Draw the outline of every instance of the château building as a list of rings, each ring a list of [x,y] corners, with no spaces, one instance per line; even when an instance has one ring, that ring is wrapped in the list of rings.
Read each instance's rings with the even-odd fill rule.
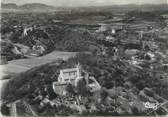
[[[87,85],[91,92],[93,92],[97,90],[100,90],[101,87],[94,77],[90,76],[89,75],[88,73],[83,70],[82,72],[82,69],[80,64],[78,64],[75,68],[71,68],[65,69],[60,70],[60,74],[59,75],[58,80],[57,82],[53,82],[53,89],[56,94],[65,95],[66,95],[66,91],[65,91],[67,84],[71,84],[76,87],[79,80],[84,79],[86,81],[86,85]],[[82,73],[86,74],[84,75],[82,75]]]
[[[81,65],[79,64],[75,67],[77,68],[64,69],[60,70],[60,73],[58,78],[58,82],[63,83],[70,83],[74,84],[74,82],[76,86],[77,81],[82,78],[83,78],[81,74]]]

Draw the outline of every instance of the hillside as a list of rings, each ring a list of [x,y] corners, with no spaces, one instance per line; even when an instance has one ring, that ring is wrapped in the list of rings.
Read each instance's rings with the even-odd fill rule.
[[[106,57],[96,57],[92,55],[88,55],[79,53],[75,58],[70,59],[60,64],[53,63],[54,62],[43,65],[39,67],[36,67],[28,71],[13,78],[9,83],[6,89],[5,94],[3,94],[3,98],[9,102],[14,100],[21,99],[27,100],[31,105],[31,106],[35,108],[36,112],[39,116],[54,116],[55,112],[58,115],[95,115],[99,116],[103,115],[147,115],[151,110],[144,107],[144,101],[153,101],[159,103],[166,102],[167,94],[166,96],[167,88],[166,83],[161,80],[156,76],[148,71],[137,68],[126,62],[117,60],[115,61],[110,59]],[[59,74],[59,70],[65,68],[71,68],[78,63],[79,61],[83,67],[90,75],[95,77],[102,87],[100,91],[93,93],[86,93],[89,95],[83,95],[83,99],[80,106],[76,106],[83,111],[79,113],[77,108],[74,108],[74,105],[69,106],[64,104],[66,102],[70,102],[70,100],[76,101],[76,98],[62,97],[59,94],[55,95],[52,88],[52,83],[57,80]],[[37,92],[42,92],[42,97],[48,96],[51,103],[54,99],[59,104],[55,107],[50,106],[46,104],[43,106],[40,105],[41,100],[34,100],[40,96],[36,95]],[[165,114],[163,107],[156,112],[160,115]],[[78,96],[82,95],[82,91],[76,94],[71,91],[71,95]],[[152,79],[157,82],[151,82],[151,78]],[[43,90],[47,87],[47,91]],[[77,91],[79,90],[77,86]],[[60,100],[61,97],[62,102]]]
[[[3,12],[8,11],[12,11],[10,10],[22,12],[24,11],[31,12],[41,12],[52,11],[55,10],[53,11],[58,10],[53,6],[47,5],[39,3],[35,3],[29,4],[19,5],[21,6],[12,3],[6,4],[1,3],[3,4],[1,4],[2,10]]]

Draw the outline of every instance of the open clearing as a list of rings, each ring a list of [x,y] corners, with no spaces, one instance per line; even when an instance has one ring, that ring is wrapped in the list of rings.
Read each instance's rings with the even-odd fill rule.
[[[75,56],[76,54],[76,52],[64,52],[58,51],[54,51],[46,55],[41,57],[37,57],[25,59],[13,60],[8,62],[8,64],[2,65],[0,65],[2,69],[0,70],[1,78],[2,78],[7,75],[10,75],[19,73],[24,72],[34,67],[44,64],[49,63],[58,59],[60,59],[67,60],[67,59]]]

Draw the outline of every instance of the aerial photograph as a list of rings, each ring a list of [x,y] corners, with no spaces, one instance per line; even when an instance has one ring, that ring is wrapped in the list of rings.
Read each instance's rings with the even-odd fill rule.
[[[168,117],[168,0],[1,0],[0,45],[0,117],[50,117],[69,116],[73,117],[82,116],[130,116],[134,117],[137,116]]]

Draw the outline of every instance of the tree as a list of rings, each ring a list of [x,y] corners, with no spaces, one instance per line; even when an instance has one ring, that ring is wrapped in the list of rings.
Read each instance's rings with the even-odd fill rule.
[[[6,104],[2,104],[1,107],[1,114],[8,116],[10,115],[10,111],[9,107],[6,106]]]
[[[73,94],[75,94],[74,87],[72,84],[69,84],[67,85],[65,90],[70,93]]]
[[[87,96],[89,93],[88,86],[87,88],[86,81],[83,79],[82,79],[78,81],[77,86],[77,90],[78,94],[82,95],[83,96]]]

